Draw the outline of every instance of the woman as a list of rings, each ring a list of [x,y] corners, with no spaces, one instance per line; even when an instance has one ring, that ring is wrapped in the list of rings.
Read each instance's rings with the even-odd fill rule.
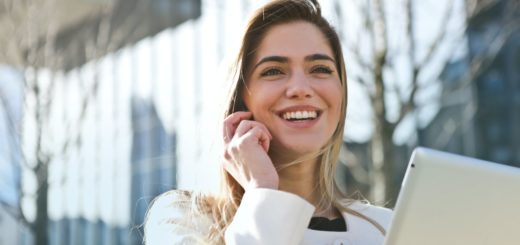
[[[346,72],[338,35],[321,15],[319,4],[315,1],[305,0],[279,0],[271,2],[259,10],[249,22],[237,61],[236,74],[229,99],[229,106],[225,114],[223,134],[225,150],[222,162],[223,176],[223,193],[218,196],[193,195],[189,192],[171,191],[157,198],[149,212],[145,226],[145,239],[148,244],[202,243],[257,244],[382,244],[386,227],[390,222],[391,214],[389,210],[347,199],[334,182],[336,164],[342,140],[346,108]]]

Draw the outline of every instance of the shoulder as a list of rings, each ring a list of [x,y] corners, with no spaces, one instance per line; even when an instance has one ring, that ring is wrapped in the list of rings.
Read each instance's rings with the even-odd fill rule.
[[[194,197],[193,193],[189,191],[177,190],[171,190],[162,194],[157,197],[152,201],[148,215],[150,216],[154,214],[163,213],[163,211],[178,211],[190,209],[193,202],[193,197]]]
[[[197,204],[198,195],[188,191],[174,190],[163,193],[157,197],[151,204],[146,216],[144,227],[145,237],[146,244],[163,244],[167,241],[176,242],[183,242],[197,240],[201,240],[209,231],[212,222],[208,215],[201,212]]]
[[[189,213],[192,208],[192,202],[193,196],[191,192],[185,191],[176,190],[172,190],[162,194],[154,199],[150,205],[149,209],[146,216],[146,221],[145,226],[151,226],[163,224],[173,223],[177,223]]]
[[[350,203],[347,207],[352,210],[356,212],[360,213],[372,219],[380,224],[383,228],[388,229],[389,226],[393,217],[393,211],[390,209],[384,207],[378,206],[373,205],[362,201],[355,201]]]

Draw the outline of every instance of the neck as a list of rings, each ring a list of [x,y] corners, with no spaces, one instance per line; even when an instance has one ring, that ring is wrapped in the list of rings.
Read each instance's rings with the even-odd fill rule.
[[[298,162],[287,167],[282,168],[278,171],[279,177],[279,190],[289,192],[297,195],[303,198],[313,205],[318,208],[318,204],[323,197],[323,193],[318,189],[319,173],[320,164],[319,157]],[[315,215],[330,218],[334,218],[341,215],[336,208],[331,207],[324,210],[315,209]],[[292,162],[284,159],[286,161],[274,161],[276,166],[280,166],[280,164]]]
[[[279,189],[285,191],[290,192],[299,196],[305,199],[309,202],[315,206],[317,206],[319,201],[321,197],[317,188],[319,168],[318,159],[310,159],[312,160],[303,161],[282,169],[278,172],[279,174]]]

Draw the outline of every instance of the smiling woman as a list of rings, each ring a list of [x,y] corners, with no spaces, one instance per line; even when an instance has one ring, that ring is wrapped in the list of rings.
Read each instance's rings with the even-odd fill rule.
[[[236,73],[225,116],[222,138],[225,146],[222,159],[223,187],[220,195],[205,195],[175,190],[168,192],[157,198],[149,211],[145,227],[145,239],[148,244],[202,243],[251,244],[382,244],[386,226],[390,223],[391,214],[389,210],[346,198],[337,186],[334,177],[345,121],[347,85],[344,61],[338,36],[331,26],[321,15],[320,5],[315,1],[305,0],[276,0],[259,9],[250,21],[242,42],[242,47],[237,60]]]
[[[312,154],[319,151],[331,138],[338,124],[341,111],[341,103],[344,96],[341,83],[331,49],[326,38],[314,24],[304,21],[296,21],[272,27],[265,35],[253,58],[254,67],[246,79],[246,88],[242,96],[246,106],[253,114],[254,120],[263,124],[273,136],[270,151],[273,162],[277,164],[298,159],[307,154]]]

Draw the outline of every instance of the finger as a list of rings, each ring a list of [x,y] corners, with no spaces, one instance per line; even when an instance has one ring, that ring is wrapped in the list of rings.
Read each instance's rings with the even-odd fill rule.
[[[269,135],[265,134],[265,131],[263,131],[263,133],[259,138],[259,142],[266,152],[268,152],[271,138]]]
[[[252,112],[235,112],[230,115],[224,119],[223,135],[224,141],[225,143],[229,143],[229,142],[234,135],[237,127],[242,120],[248,119],[252,117]]]
[[[244,138],[252,138],[252,140],[256,143],[260,144],[263,149],[267,152],[268,152],[270,142],[270,138],[265,129],[257,125],[256,125],[243,135]]]
[[[247,133],[250,130],[254,127],[254,121],[248,120],[243,120],[242,119],[236,128],[235,132],[235,136],[240,137]]]
[[[241,136],[245,134],[251,129],[255,127],[258,127],[266,133],[269,139],[273,139],[272,138],[271,134],[265,125],[259,122],[250,120],[245,120],[241,121],[235,131],[235,133],[237,136]]]
[[[266,139],[263,143],[265,148],[268,149],[269,143],[271,139],[272,141],[272,136],[271,134],[265,125],[257,121],[243,120],[239,125],[236,130],[236,135],[240,137],[241,136],[245,134],[250,130],[256,127],[257,127],[266,135]]]
[[[259,124],[257,125],[264,130],[267,136],[269,141],[273,139],[271,138],[273,138],[271,133],[267,127],[262,123],[254,121]]]

